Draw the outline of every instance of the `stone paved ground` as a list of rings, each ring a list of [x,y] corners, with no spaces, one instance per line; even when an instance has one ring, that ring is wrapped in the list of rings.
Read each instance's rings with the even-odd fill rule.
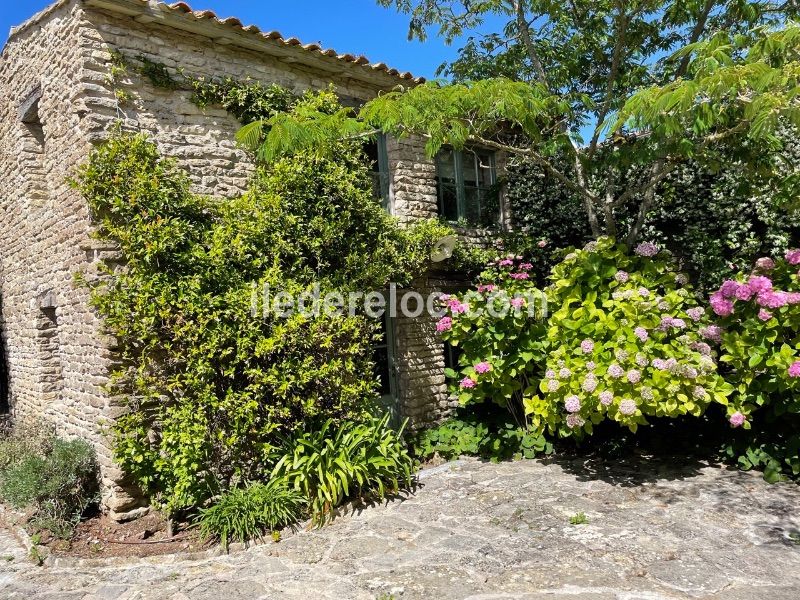
[[[675,599],[680,598],[797,600],[800,596],[800,547],[791,537],[800,532],[800,487],[792,484],[767,485],[759,476],[699,464],[650,462],[643,458],[625,464],[560,460],[551,462],[527,461],[494,465],[469,460],[423,473],[419,492],[410,499],[363,510],[318,531],[303,532],[282,542],[228,555],[194,561],[164,557],[124,563],[88,563],[33,567],[25,558],[25,552],[7,536],[0,537],[0,557],[13,556],[14,560],[0,560],[0,599],[7,600],[42,598],[73,600],[115,600],[366,599],[601,599]],[[582,511],[590,523],[570,526],[568,517]]]

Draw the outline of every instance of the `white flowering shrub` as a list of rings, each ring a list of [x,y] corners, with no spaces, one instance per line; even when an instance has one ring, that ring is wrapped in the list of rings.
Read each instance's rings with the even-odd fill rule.
[[[719,328],[709,324],[706,310],[698,305],[684,275],[675,272],[667,255],[650,243],[640,244],[634,252],[608,238],[602,238],[580,250],[572,251],[553,271],[548,297],[551,310],[546,345],[550,350],[546,360],[546,372],[537,389],[531,389],[524,399],[526,413],[532,429],[566,437],[592,433],[593,426],[608,418],[635,432],[638,426],[648,424],[647,417],[701,416],[712,401],[726,405],[732,389],[718,373],[714,354],[706,339],[719,337]]]

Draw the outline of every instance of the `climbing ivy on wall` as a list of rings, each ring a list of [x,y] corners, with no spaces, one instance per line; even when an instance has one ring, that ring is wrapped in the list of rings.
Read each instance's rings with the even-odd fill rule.
[[[426,270],[435,242],[453,231],[433,220],[403,229],[372,197],[372,184],[360,141],[341,142],[334,160],[300,154],[259,169],[248,192],[238,198],[221,201],[191,193],[188,176],[172,159],[163,157],[147,136],[117,133],[91,154],[73,183],[88,202],[102,238],[115,242],[120,248],[125,268],[108,265],[104,279],[82,281],[92,289],[92,302],[110,332],[120,341],[120,366],[113,374],[112,389],[127,401],[128,411],[114,425],[116,460],[168,514],[191,509],[245,481],[259,481],[274,468],[274,451],[290,436],[325,424],[367,419],[377,397],[371,348],[376,322],[362,313],[279,316],[274,310],[252,314],[254,288],[258,298],[265,288],[294,295],[337,291],[346,299],[351,291],[382,291],[390,280],[405,285]],[[307,93],[296,107],[337,110],[338,102],[333,92]],[[459,258],[468,261],[470,253],[460,248]]]
[[[112,50],[109,63],[109,82],[114,86],[117,99],[123,104],[131,100],[130,94],[119,85],[123,78],[133,72],[148,80],[155,87],[168,90],[192,90],[191,101],[201,108],[212,106],[221,106],[244,125],[261,120],[266,120],[278,114],[289,110],[297,103],[301,96],[282,86],[275,84],[266,85],[258,81],[250,79],[240,80],[230,77],[214,78],[196,77],[188,74],[180,67],[174,76],[165,64],[153,60],[143,55],[129,57],[117,50]]]

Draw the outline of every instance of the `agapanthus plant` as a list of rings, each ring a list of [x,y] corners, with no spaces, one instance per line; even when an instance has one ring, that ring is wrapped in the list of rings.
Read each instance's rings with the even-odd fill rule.
[[[711,402],[727,404],[731,388],[718,374],[714,353],[702,334],[709,328],[707,311],[699,307],[685,277],[674,270],[668,255],[652,243],[641,243],[632,254],[625,247],[606,237],[579,250],[571,251],[553,271],[551,287],[547,289],[549,304],[552,309],[545,346],[549,348],[545,373],[538,386],[525,389],[524,406],[533,429],[563,436],[579,436],[592,432],[593,426],[607,418],[634,431],[651,417],[701,416]]]

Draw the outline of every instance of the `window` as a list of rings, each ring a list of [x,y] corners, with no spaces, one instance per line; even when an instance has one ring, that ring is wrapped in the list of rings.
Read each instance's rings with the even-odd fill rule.
[[[365,145],[365,151],[371,166],[371,173],[373,181],[373,197],[381,202],[386,211],[391,214],[392,212],[390,197],[389,165],[386,141],[386,136],[383,134],[379,134],[376,139]]]
[[[456,151],[452,149],[443,149],[437,157],[437,186],[439,214],[447,220],[455,222],[462,220],[470,224],[483,225],[497,224],[499,220],[499,202],[494,187],[496,178],[494,154],[488,151],[472,150]]]
[[[395,363],[395,343],[394,320],[385,314],[381,321],[381,327],[378,339],[372,343],[373,359],[375,363],[375,376],[380,385],[380,397],[379,404],[384,411],[390,413],[392,424],[399,424],[398,390]]]
[[[447,343],[444,344],[445,360],[445,368],[458,372],[460,369],[459,359],[463,353],[463,348]]]

